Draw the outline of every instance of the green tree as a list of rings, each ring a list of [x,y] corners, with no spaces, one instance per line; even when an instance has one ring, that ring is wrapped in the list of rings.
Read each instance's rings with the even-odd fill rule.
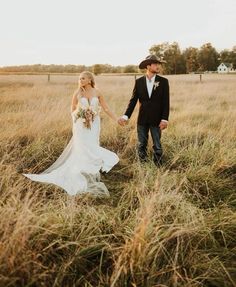
[[[203,45],[200,48],[198,55],[198,61],[200,66],[200,70],[203,71],[216,71],[217,68],[219,64],[219,55],[215,48],[210,44],[212,43],[207,43]]]
[[[156,55],[156,56],[160,58],[164,58],[166,50],[168,50],[169,46],[169,43],[167,42],[163,42],[163,43],[155,45],[152,46],[149,50],[150,54]]]
[[[103,68],[101,64],[97,64],[93,65],[93,73],[96,75],[101,74],[103,72]]]
[[[236,44],[232,49],[231,53],[231,57],[233,65],[233,68],[236,69]]]
[[[236,46],[235,46],[230,50],[226,49],[220,52],[219,56],[219,60],[222,62],[228,63],[232,63],[233,64],[233,68],[236,69]]]
[[[165,73],[170,74],[176,74],[185,73],[186,71],[184,58],[177,42],[173,42],[172,44],[167,43],[169,42],[165,42],[157,45],[153,45],[149,50],[150,54],[153,54],[160,58],[161,58],[167,61],[167,62],[164,67],[164,69]]]
[[[138,72],[138,67],[134,65],[127,65],[126,67],[125,65],[123,72],[126,73],[134,73]]]
[[[185,63],[186,69],[186,73],[190,73],[198,71],[199,67],[198,58],[198,48],[190,47],[183,51],[183,55]]]

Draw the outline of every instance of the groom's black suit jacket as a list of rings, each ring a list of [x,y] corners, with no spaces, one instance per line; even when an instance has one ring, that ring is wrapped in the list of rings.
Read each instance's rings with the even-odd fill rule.
[[[160,124],[161,119],[168,120],[169,112],[169,84],[167,79],[156,74],[155,81],[158,85],[155,90],[154,85],[150,99],[149,97],[146,82],[146,76],[141,77],[136,80],[132,96],[129,103],[125,114],[130,118],[133,111],[136,105],[137,101],[139,101],[139,106],[138,123],[139,125],[148,124],[156,126]]]

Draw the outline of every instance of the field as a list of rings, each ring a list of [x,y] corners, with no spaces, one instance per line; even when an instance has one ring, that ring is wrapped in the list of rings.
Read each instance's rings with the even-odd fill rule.
[[[109,198],[97,198],[90,195],[70,197],[62,190],[56,186],[32,182],[21,175],[21,173],[38,173],[52,164],[61,153],[71,137],[71,125],[70,106],[72,94],[77,86],[77,76],[51,75],[51,81],[47,83],[47,76],[1,75],[0,80],[0,218],[0,286],[128,286],[147,287],[151,286],[168,287],[186,286],[191,287],[206,286],[213,287],[236,286],[236,128],[236,75],[203,75],[201,83],[198,75],[168,76],[171,92],[171,112],[169,126],[162,136],[162,143],[164,151],[164,165],[158,169],[151,162],[142,167],[136,160],[136,125],[137,107],[128,126],[122,128],[102,113],[101,145],[117,153],[120,158],[119,164],[102,177],[111,194]],[[118,115],[122,115],[130,98],[134,82],[134,76],[96,76],[96,82],[111,107]],[[152,146],[150,141],[150,155]]]

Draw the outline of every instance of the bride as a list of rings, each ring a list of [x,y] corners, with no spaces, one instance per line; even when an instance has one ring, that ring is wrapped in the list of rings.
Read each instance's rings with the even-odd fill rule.
[[[100,182],[100,171],[108,172],[119,160],[118,156],[114,153],[100,146],[99,142],[100,126],[100,115],[99,117],[100,106],[113,120],[117,122],[118,118],[110,109],[99,90],[95,88],[95,82],[93,74],[87,71],[80,73],[79,82],[79,87],[75,92],[72,99],[71,109],[71,113],[73,125],[73,135],[70,141],[58,159],[46,170],[39,174],[22,174],[26,177],[34,181],[54,184],[62,188],[70,195],[75,195],[87,192],[99,195],[110,195],[104,183]]]

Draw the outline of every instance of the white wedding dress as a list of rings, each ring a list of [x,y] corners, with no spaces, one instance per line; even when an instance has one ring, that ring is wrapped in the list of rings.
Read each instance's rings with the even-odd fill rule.
[[[100,171],[108,172],[119,160],[118,156],[114,153],[100,146],[99,139],[100,131],[99,100],[95,95],[90,101],[84,97],[78,97],[79,104],[81,108],[86,108],[90,106],[92,110],[96,111],[97,113],[91,125],[91,129],[85,128],[81,117],[75,121],[75,114],[72,112],[73,131],[73,135],[70,141],[58,159],[46,170],[39,174],[22,174],[26,177],[34,181],[54,184],[62,188],[70,195],[74,195],[87,192],[99,195],[110,195],[104,183],[100,182]]]

